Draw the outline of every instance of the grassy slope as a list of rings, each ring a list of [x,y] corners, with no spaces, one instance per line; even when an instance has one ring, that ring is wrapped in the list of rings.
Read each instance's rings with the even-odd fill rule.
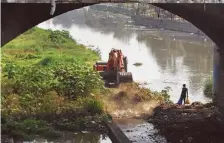
[[[68,66],[72,63],[82,64],[92,69],[92,65],[95,61],[100,59],[98,53],[83,46],[76,43],[70,36],[68,32],[64,32],[45,30],[36,27],[21,35],[3,47],[2,48],[2,62],[3,72],[1,80],[5,82],[2,85],[5,92],[1,92],[2,96],[2,133],[23,138],[28,135],[42,133],[42,127],[39,127],[39,122],[44,122],[43,128],[46,128],[45,134],[53,129],[51,124],[49,128],[44,126],[49,126],[47,122],[51,118],[50,125],[53,121],[53,126],[59,129],[77,130],[81,130],[90,126],[91,129],[97,130],[98,124],[91,125],[89,121],[101,122],[103,116],[94,113],[102,108],[101,103],[89,95],[87,95],[81,99],[75,100],[65,99],[53,91],[49,90],[49,93],[37,96],[33,91],[32,86],[39,86],[39,88],[44,87],[44,81],[41,79],[34,84],[28,82],[19,84],[15,81],[27,80],[25,75],[29,69],[34,69],[30,67],[37,67],[41,69],[41,73],[46,71],[45,67],[50,67],[58,64],[57,63]],[[8,79],[3,75],[8,73],[4,72],[5,66],[8,62],[24,67],[24,75],[21,75],[22,80],[16,79],[18,76],[14,79]],[[32,93],[28,95],[20,94],[11,90],[16,86],[26,84],[27,90]],[[39,78],[38,75],[27,75],[32,78],[32,77]],[[69,69],[66,74],[73,74]],[[68,121],[64,123],[64,119]],[[61,114],[54,111],[59,111]],[[64,79],[68,81],[70,79]],[[31,128],[28,131],[27,128]],[[22,117],[21,121],[20,115]]]
[[[99,59],[99,57],[96,52],[86,48],[82,45],[77,44],[73,39],[69,38],[64,38],[64,41],[65,40],[63,44],[58,44],[51,41],[49,37],[52,33],[50,31],[44,30],[36,27],[19,36],[15,39],[6,45],[2,48],[2,62],[3,64],[7,62],[8,61],[12,61],[17,63],[21,65],[27,65],[36,64],[40,62],[42,60],[46,58],[52,59],[54,62],[58,61],[71,62],[75,62],[83,64],[83,63],[87,63],[88,65],[92,65],[95,61]]]

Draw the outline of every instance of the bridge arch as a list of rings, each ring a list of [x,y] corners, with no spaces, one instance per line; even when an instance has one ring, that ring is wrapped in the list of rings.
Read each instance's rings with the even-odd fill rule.
[[[1,24],[2,31],[1,46],[3,46],[10,41],[19,35],[38,24],[56,16],[60,15],[69,11],[87,6],[93,5],[98,3],[61,3],[57,4],[57,7],[54,15],[52,17],[50,14],[50,5],[46,3],[2,3],[2,26]],[[201,4],[187,4],[180,3],[182,4],[168,3],[153,3],[153,5],[168,11],[183,18],[191,23],[203,32],[220,48],[224,47],[224,42],[221,37],[224,30],[224,4],[205,4],[207,5]]]

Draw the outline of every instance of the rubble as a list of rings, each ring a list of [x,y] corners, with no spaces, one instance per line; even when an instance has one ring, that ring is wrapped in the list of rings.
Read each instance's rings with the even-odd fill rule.
[[[158,129],[158,133],[162,135],[166,138],[169,143],[201,143],[199,142],[206,143],[223,143],[224,141],[224,131],[217,120],[217,110],[215,106],[214,107],[212,103],[204,104],[203,104],[199,102],[195,102],[190,105],[186,106],[182,105],[181,106],[173,104],[164,104],[156,108],[155,108],[153,116],[149,117],[148,121],[154,124],[156,129]]]

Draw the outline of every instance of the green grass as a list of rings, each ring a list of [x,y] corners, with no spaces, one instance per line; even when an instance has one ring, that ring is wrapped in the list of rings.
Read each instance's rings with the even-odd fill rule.
[[[90,50],[92,49],[87,49],[85,46],[77,44],[75,40],[72,39],[68,32],[64,31],[62,32],[58,31],[44,30],[36,27],[32,29],[31,29],[18,37],[9,43],[5,45],[2,49],[2,62],[5,63],[11,61],[21,65],[30,65],[37,64],[44,60],[44,59],[49,58],[53,61],[50,62],[72,62],[82,64],[86,64],[91,65],[97,60],[99,60],[99,56],[96,51]]]
[[[59,134],[53,130],[59,128],[74,130],[80,130],[91,127],[95,130],[98,125],[89,125],[94,119],[99,124],[106,118],[101,118],[107,116],[103,110],[103,103],[100,99],[104,90],[102,81],[98,73],[92,70],[92,66],[100,57],[99,51],[88,49],[84,46],[79,44],[73,39],[71,37],[67,31],[57,31],[45,30],[35,27],[34,27],[7,44],[2,49],[2,60],[1,64],[2,68],[1,79],[1,98],[2,124],[3,134],[7,134],[18,137],[28,139],[36,134],[49,134],[57,136]],[[92,118],[89,120],[85,120],[85,118]],[[73,125],[72,129],[69,128]]]

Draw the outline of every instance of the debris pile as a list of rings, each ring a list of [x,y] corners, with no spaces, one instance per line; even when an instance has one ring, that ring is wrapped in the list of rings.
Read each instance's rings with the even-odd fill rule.
[[[181,105],[183,106],[181,106],[173,104],[164,104],[160,106],[155,108],[153,116],[149,117],[148,121],[154,124],[155,128],[159,130],[159,134],[163,135],[167,140],[170,143],[197,143],[201,142],[206,143],[223,143],[224,139],[223,132],[224,132],[223,128],[218,121],[221,118],[218,115],[216,107],[211,103],[203,104],[199,102],[195,102],[188,106]]]

